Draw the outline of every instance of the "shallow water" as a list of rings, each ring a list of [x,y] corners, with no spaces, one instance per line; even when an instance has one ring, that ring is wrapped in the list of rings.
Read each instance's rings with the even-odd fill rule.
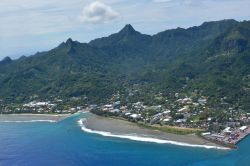
[[[168,144],[161,144],[146,142],[140,142],[127,139],[114,138],[110,137],[104,137],[96,134],[83,132],[78,123],[79,119],[89,116],[88,114],[84,114],[71,117],[57,123],[35,122],[37,123],[0,123],[0,166],[8,166],[15,165],[22,166],[26,165],[30,166],[57,165],[65,165],[69,166],[82,165],[86,166],[107,165],[118,165],[123,166],[144,165],[175,165],[214,166],[219,165],[217,166],[249,165],[250,161],[250,137],[248,137],[241,142],[238,149],[229,151],[225,150],[210,149],[194,147],[187,147]]]

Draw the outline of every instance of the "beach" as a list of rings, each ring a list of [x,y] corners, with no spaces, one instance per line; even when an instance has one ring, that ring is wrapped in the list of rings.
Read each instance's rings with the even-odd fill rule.
[[[91,115],[91,116],[79,122],[82,123],[83,127],[82,129],[86,132],[98,134],[105,136],[124,138],[130,139],[133,140],[143,140],[149,142],[163,143],[167,143],[186,146],[201,147],[209,148],[228,149],[228,148],[222,146],[211,142],[200,137],[194,134],[181,135],[163,132],[162,131],[154,130],[149,129],[138,126],[137,124],[122,120],[105,117],[103,117],[95,115]]]
[[[60,114],[56,115],[50,114],[2,114],[4,115],[0,115],[0,122],[57,122],[62,120],[72,115],[70,114]]]

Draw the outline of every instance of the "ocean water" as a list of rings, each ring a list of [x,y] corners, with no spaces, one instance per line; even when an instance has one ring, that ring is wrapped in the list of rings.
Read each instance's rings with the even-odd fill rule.
[[[69,118],[57,123],[44,122],[22,123],[0,123],[0,166],[72,166],[127,166],[190,166],[250,166],[250,137],[248,137],[241,142],[236,150],[227,150],[209,149],[197,147],[190,147],[167,144],[160,144],[149,142],[143,142],[119,138],[106,137],[93,133],[84,132],[77,122],[89,114],[81,114]]]

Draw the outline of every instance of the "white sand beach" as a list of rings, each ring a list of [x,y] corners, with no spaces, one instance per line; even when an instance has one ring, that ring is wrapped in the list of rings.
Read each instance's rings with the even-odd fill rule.
[[[182,135],[173,134],[160,131],[143,128],[133,123],[127,121],[115,119],[93,115],[85,119],[81,119],[83,120],[79,122],[82,123],[82,129],[86,132],[98,134],[105,136],[124,138],[131,139],[131,140],[151,142],[162,143],[166,143],[186,146],[197,147],[213,148],[220,149],[229,149],[222,146],[208,141],[194,134]]]

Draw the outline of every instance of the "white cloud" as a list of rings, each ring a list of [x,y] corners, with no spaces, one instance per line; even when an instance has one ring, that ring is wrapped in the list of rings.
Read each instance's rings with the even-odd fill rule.
[[[81,14],[80,19],[82,22],[91,23],[100,23],[107,22],[111,21],[115,19],[120,15],[109,6],[101,2],[97,1],[94,1],[96,2],[93,2],[83,8],[82,15]]]
[[[83,5],[82,0],[74,0],[70,1],[66,0],[21,0],[23,1],[17,0],[1,0],[0,7],[0,37],[15,37],[31,35],[46,35],[44,34],[63,32],[71,29],[77,16],[81,10],[81,6]]]
[[[218,20],[228,18],[233,18],[239,20],[250,20],[250,15],[249,10],[250,0],[0,0],[0,59],[6,56],[17,57],[24,54],[27,55],[32,54],[37,51],[42,51],[51,49],[63,41],[70,37],[81,42],[85,42],[98,37],[106,36],[112,33],[116,32],[126,24],[130,23],[140,32],[148,34],[153,34],[170,28],[183,27],[187,27],[200,24],[205,21]],[[104,22],[106,24],[96,24]]]

